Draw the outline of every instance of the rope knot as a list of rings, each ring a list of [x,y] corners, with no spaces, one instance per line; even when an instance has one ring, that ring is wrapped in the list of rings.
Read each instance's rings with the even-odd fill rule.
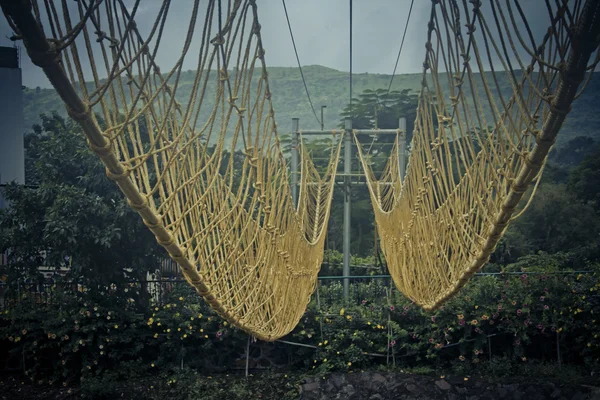
[[[37,66],[42,68],[53,64],[59,57],[59,53],[56,45],[55,40],[48,40],[49,44],[48,49],[44,51],[40,51],[30,48],[26,49],[33,63]]]
[[[95,31],[95,33],[98,37],[97,36],[96,42],[99,43],[103,41],[103,40],[107,38],[106,32],[98,30],[99,31]]]

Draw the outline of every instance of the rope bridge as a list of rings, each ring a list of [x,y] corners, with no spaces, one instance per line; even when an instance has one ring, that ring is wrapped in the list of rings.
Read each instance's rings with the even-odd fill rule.
[[[539,1],[541,10],[549,15],[549,26],[541,42],[535,41],[525,14],[518,1],[470,1],[446,0],[433,2],[426,43],[426,53],[409,165],[402,186],[394,151],[384,174],[376,179],[359,145],[359,155],[367,176],[378,229],[389,270],[398,289],[428,311],[439,307],[454,294],[486,263],[509,223],[520,215],[529,203],[515,216],[517,207],[533,181],[536,187],[528,194],[530,201],[540,180],[547,156],[582,82],[588,83],[600,56],[597,51],[600,38],[600,1]],[[597,56],[589,66],[588,62],[595,51]]]
[[[114,180],[160,243],[181,268],[185,277],[221,316],[259,339],[272,341],[290,332],[300,319],[314,289],[323,254],[325,229],[329,216],[341,141],[332,146],[328,167],[322,177],[303,149],[298,206],[293,205],[287,171],[276,128],[255,0],[208,1],[204,10],[198,0],[189,4],[188,25],[181,53],[170,70],[162,72],[156,61],[168,17],[172,1],[163,1],[149,30],[143,33],[135,22],[142,5],[138,0],[128,9],[123,0],[61,1],[2,1],[2,9],[35,64],[42,68],[66,105],[69,115],[82,126],[91,148],[104,163],[108,177]],[[497,0],[485,5],[494,15],[489,22],[480,1],[433,1],[419,107],[408,170],[402,185],[397,158],[392,155],[385,173],[378,181],[371,172],[368,179],[383,250],[398,289],[429,310],[440,305],[486,262],[532,180],[538,179],[546,156],[584,77],[596,65],[586,65],[598,43],[600,7],[596,1],[565,1],[549,9],[551,25],[541,44],[533,42],[517,0],[502,8]],[[182,67],[185,59],[197,62],[191,89],[181,86]],[[504,80],[510,83],[508,94],[502,90],[495,66],[502,66]],[[175,97],[186,89],[187,104],[181,105]],[[365,153],[359,153],[366,171],[370,171]]]

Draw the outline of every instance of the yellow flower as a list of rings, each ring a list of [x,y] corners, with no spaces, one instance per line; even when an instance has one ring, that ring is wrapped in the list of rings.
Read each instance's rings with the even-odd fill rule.
[[[224,326],[227,326],[228,324],[227,320],[226,322],[225,320],[223,323]]]
[[[151,367],[155,367],[155,364],[153,363],[152,362]]]
[[[155,333],[154,336],[154,338],[158,338],[158,333]]]
[[[118,325],[114,325],[114,329],[118,329]]]
[[[587,347],[591,347],[591,343],[587,343]]]
[[[468,381],[470,379],[468,377],[464,377],[464,381]]]
[[[179,300],[182,301],[183,301],[183,297],[179,297]]]
[[[167,329],[167,333],[170,333],[171,329],[169,329],[171,328]]]
[[[191,317],[190,320],[193,321],[194,319],[194,317]]]
[[[327,362],[327,358],[325,358],[324,357],[323,362]]]
[[[347,315],[346,317],[348,321],[352,321],[352,316],[351,315]]]
[[[479,322],[475,319],[471,321],[471,325],[477,325],[478,323]]]
[[[328,342],[326,339],[324,342],[324,345],[327,345],[328,343]]]
[[[161,323],[159,322],[158,321],[157,326],[161,326]]]
[[[204,332],[203,329],[200,329],[200,333],[203,333]]]
[[[313,359],[314,363],[318,363],[317,362],[316,358],[314,361]]]
[[[335,354],[339,355],[341,353],[339,351]]]
[[[457,314],[458,319],[464,319],[464,315],[463,314],[459,314],[458,316]]]
[[[318,346],[322,346],[324,344],[320,342],[318,345]]]
[[[369,321],[366,323],[369,325],[371,325],[371,322]]]
[[[184,333],[183,338],[187,338],[187,336],[189,335],[185,334]]]
[[[478,305],[475,305],[474,308],[477,309],[478,309]]]
[[[200,319],[204,316],[201,314],[199,314],[198,317]]]
[[[343,316],[345,312],[344,308],[340,309],[340,316]]]
[[[192,330],[193,329],[192,326],[188,326],[189,330]]]
[[[208,335],[203,336],[207,339],[208,339]]]
[[[178,328],[177,330],[178,332],[181,331],[181,328]]]
[[[350,362],[348,362],[347,365],[350,366],[353,364]]]
[[[483,320],[487,320],[490,318],[486,315],[483,315],[482,318]]]

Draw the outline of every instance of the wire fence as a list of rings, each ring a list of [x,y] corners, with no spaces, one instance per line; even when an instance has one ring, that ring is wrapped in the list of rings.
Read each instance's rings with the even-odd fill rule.
[[[349,295],[345,303],[351,305],[363,305],[367,300],[371,303],[385,303],[388,295],[394,286],[390,275],[364,275],[362,276],[324,276],[318,277],[317,289],[313,295],[313,299],[319,308],[327,308],[340,303],[343,299],[343,283],[344,279],[349,279]],[[26,280],[18,280],[10,285],[0,281],[0,309],[9,308],[20,302],[26,301],[31,304],[54,304],[58,293],[70,293],[94,290],[101,292],[109,296],[120,292],[116,284],[89,286],[80,283],[60,280],[47,280],[40,282],[33,282]],[[125,282],[120,285],[125,285],[125,290],[145,294],[157,305],[163,305],[167,300],[170,293],[179,285],[189,286],[186,281],[174,276],[167,279]],[[522,275],[524,272],[503,272],[501,273],[477,273],[474,277],[494,277],[499,279]],[[591,273],[593,271],[575,271],[543,272],[544,275],[575,275]],[[543,274],[540,272],[528,272],[529,275]]]

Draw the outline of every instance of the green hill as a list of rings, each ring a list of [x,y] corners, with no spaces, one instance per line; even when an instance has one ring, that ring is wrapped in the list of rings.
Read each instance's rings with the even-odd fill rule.
[[[300,118],[300,129],[318,129],[319,125],[310,108],[299,72],[297,68],[272,67],[268,70],[273,96],[273,100],[277,124],[281,133],[290,131],[292,117]],[[340,113],[349,101],[348,73],[320,66],[306,66],[303,70],[316,111],[319,116],[321,104],[327,106],[324,116],[325,129],[331,129],[339,125]],[[577,99],[558,139],[559,144],[577,136],[589,136],[600,142],[600,114],[597,109],[600,102],[600,73],[596,73],[581,97]],[[53,89],[24,89],[24,121],[27,128],[40,121],[38,115],[56,110],[62,115],[66,115],[64,106]],[[362,73],[353,75],[353,95],[357,95],[366,89],[387,88],[391,75]],[[420,86],[421,74],[405,74],[396,76],[394,80],[393,89],[410,89],[418,92]],[[183,104],[192,87],[193,71],[184,72],[176,95]],[[503,93],[510,93],[510,86],[501,80]]]

